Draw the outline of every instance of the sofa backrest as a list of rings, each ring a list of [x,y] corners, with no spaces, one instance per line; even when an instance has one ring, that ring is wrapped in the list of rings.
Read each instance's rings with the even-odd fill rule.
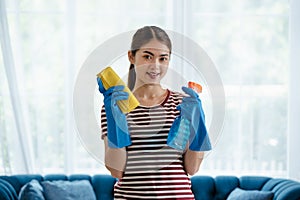
[[[7,200],[17,200],[18,195],[23,185],[24,185],[34,179],[40,181],[38,182],[44,181],[67,180],[65,181],[85,180],[89,180],[94,190],[97,200],[108,200],[113,199],[113,189],[116,179],[109,175],[95,175],[93,176],[77,174],[68,176],[60,174],[53,174],[51,175],[42,176],[40,175],[22,175],[4,176],[0,176],[0,199]]]
[[[261,176],[243,176],[239,178],[235,176],[219,176],[215,177],[207,176],[193,176],[191,179],[192,185],[192,189],[196,199],[215,200],[225,200],[234,189],[238,187],[244,190],[251,190],[272,191],[274,194],[274,200],[300,200],[300,183],[292,180],[286,179],[273,178]]]

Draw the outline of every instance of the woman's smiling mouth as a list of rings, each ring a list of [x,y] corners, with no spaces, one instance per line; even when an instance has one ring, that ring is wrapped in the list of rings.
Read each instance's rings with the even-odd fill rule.
[[[147,75],[152,79],[157,79],[155,78],[159,77],[160,73],[152,72],[146,72]]]

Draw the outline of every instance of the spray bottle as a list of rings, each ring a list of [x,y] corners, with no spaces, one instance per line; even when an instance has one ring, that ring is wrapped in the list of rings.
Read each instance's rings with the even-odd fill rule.
[[[168,135],[167,142],[168,146],[181,151],[185,150],[187,142],[188,142],[190,134],[190,124],[191,122],[186,118],[180,115],[174,120],[174,121]],[[202,87],[201,85],[191,81],[188,82],[188,87],[191,88],[198,93],[201,93],[202,91]]]

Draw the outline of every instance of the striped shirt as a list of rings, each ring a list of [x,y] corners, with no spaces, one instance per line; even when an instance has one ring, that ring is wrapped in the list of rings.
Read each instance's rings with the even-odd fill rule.
[[[182,100],[182,94],[175,92],[169,91],[165,101],[159,105],[150,107],[140,106],[126,115],[132,144],[126,148],[127,154],[127,161],[123,176],[115,185],[114,190],[114,199],[180,199],[182,200],[195,199],[191,190],[191,183],[189,178],[184,169],[183,160],[183,152],[173,149],[166,144],[167,139],[170,128],[174,120],[179,115],[179,111],[175,108]],[[101,118],[102,136],[107,135],[106,118],[105,113],[103,108]]]

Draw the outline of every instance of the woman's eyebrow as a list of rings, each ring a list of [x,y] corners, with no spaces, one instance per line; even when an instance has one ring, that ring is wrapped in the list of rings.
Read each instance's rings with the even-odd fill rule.
[[[143,51],[143,53],[147,53],[153,56],[155,55],[151,52],[149,51],[144,50],[146,51]]]
[[[146,50],[144,51],[143,52],[143,53],[147,53],[151,55],[152,56],[153,56],[155,55],[151,52]],[[169,56],[169,54],[161,54],[160,56],[162,57],[163,56]]]

